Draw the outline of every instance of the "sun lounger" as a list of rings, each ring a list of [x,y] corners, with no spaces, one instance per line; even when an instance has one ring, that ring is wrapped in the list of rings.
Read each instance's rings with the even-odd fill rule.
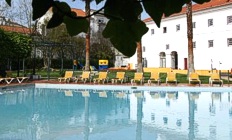
[[[73,71],[67,71],[66,70],[65,75],[66,76],[58,78],[59,83],[60,82],[65,81],[63,82],[68,82],[69,83],[73,75]]]
[[[23,83],[21,82],[26,81],[30,78],[28,77],[16,77],[16,78],[18,82],[19,83]]]
[[[197,73],[193,72],[194,73],[190,73],[189,78],[189,84],[194,83],[196,83],[196,81],[199,85],[200,87],[201,83],[201,79],[200,81],[199,76]]]
[[[143,82],[144,77],[143,79],[143,73],[141,72],[136,72],[135,74],[134,72],[134,77],[135,78],[131,79],[131,83],[132,85],[137,81],[139,81],[141,85]]]
[[[0,82],[4,81],[4,78],[0,78]]]
[[[160,80],[159,73],[157,72],[152,72],[149,80],[148,81],[148,85],[151,85],[152,82],[157,82],[159,86],[160,84]]]
[[[212,73],[209,79],[209,82],[210,86],[213,86],[213,84],[220,84],[220,86],[223,86],[223,80],[220,79],[220,77],[219,73]]]
[[[177,82],[176,73],[172,72],[168,72],[167,75],[166,80],[166,84],[167,86],[168,82],[175,82],[176,86],[177,84]]]
[[[85,84],[88,79],[91,83],[90,72],[91,71],[83,71],[81,77],[76,78],[75,81],[76,82],[78,82],[80,80],[84,82]]]
[[[103,85],[105,82],[105,81],[109,82],[107,80],[108,76],[107,78],[108,72],[99,72],[99,73],[98,77],[93,79],[93,82],[96,83],[96,82],[100,83],[102,80]]]
[[[115,83],[117,83],[119,80],[121,84],[123,83],[125,76],[125,72],[117,72],[116,75],[116,77],[112,79],[111,80],[112,84]]]
[[[5,82],[8,84],[9,84],[16,78],[7,77],[9,78],[4,78]]]

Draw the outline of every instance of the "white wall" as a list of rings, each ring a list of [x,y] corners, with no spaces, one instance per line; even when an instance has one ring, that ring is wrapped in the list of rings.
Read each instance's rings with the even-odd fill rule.
[[[226,69],[230,70],[232,67],[231,56],[232,50],[232,46],[230,47],[227,46],[227,38],[232,38],[232,24],[227,25],[227,16],[232,16],[232,5],[228,5],[223,7],[213,8],[206,10],[193,13],[193,22],[196,22],[196,28],[193,29],[193,41],[196,41],[196,47],[194,50],[194,55],[195,69],[211,69],[211,58],[213,63],[213,68],[220,69]],[[143,55],[147,60],[148,67],[160,67],[160,61],[159,52],[166,52],[166,67],[171,67],[171,57],[170,55],[172,51],[176,51],[178,54],[178,68],[184,69],[184,58],[188,58],[187,25],[186,14],[177,16],[166,18],[162,20],[160,28],[158,28],[154,22],[146,23],[149,30],[142,38],[142,46],[145,46],[146,50]],[[130,63],[136,64],[137,53],[130,59]],[[209,49],[208,45],[208,40],[214,40],[214,47]],[[208,19],[213,19],[213,27],[208,27]],[[176,31],[176,25],[180,23],[180,31]],[[167,27],[167,33],[163,33],[163,27]],[[169,44],[170,49],[166,51],[166,44]],[[151,35],[151,29],[154,29],[155,34]],[[223,64],[219,64],[220,61]]]

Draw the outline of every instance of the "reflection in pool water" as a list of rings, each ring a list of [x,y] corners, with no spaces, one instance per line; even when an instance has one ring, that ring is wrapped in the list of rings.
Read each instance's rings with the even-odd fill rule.
[[[172,139],[183,140],[187,139],[191,140],[200,139],[215,139],[232,140],[232,107],[231,92],[213,92],[167,91],[153,91],[132,89],[128,90],[119,90],[63,89],[37,88],[32,87],[20,89],[9,89],[1,90],[0,101],[0,139],[47,140],[53,139],[58,140],[76,139],[85,140],[152,140],[168,140]]]

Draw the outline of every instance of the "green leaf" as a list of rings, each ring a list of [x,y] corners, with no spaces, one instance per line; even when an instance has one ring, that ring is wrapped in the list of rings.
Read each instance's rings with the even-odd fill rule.
[[[129,21],[135,21],[137,20],[139,15],[141,14],[143,9],[142,8],[141,4],[139,2],[132,0],[107,0],[105,4],[105,7],[104,12],[107,18],[108,17],[110,19],[117,19]]]
[[[137,46],[137,42],[139,42],[140,41],[142,36],[148,31],[148,29],[145,24],[145,23],[139,20],[138,20],[135,22],[128,22],[116,20],[110,20],[107,25],[104,31],[103,32],[103,36],[107,38],[110,38],[111,43],[113,44],[116,49],[125,55],[129,57],[133,56],[135,54]]]
[[[33,20],[35,20],[43,16],[48,10],[52,5],[53,1],[54,0],[34,0],[32,1],[33,13]]]
[[[202,4],[206,2],[209,2],[211,0],[192,0],[195,2],[199,4]]]
[[[54,13],[52,17],[49,21],[47,25],[47,28],[53,28],[59,26],[61,23],[62,25],[63,19],[64,16],[60,16],[59,14],[55,13]]]
[[[73,36],[77,35],[82,32],[88,33],[87,32],[89,27],[89,23],[86,19],[80,18],[81,19],[76,19],[66,16],[64,18],[64,22],[66,25],[67,30],[70,35]]]
[[[180,12],[182,9],[184,4],[186,4],[187,0],[145,0],[142,2],[145,10],[153,20],[154,20],[158,27],[160,27],[160,21],[161,23],[162,16],[167,16],[165,17],[172,15],[172,14]],[[211,0],[195,0],[193,1],[201,4],[209,1]]]
[[[64,2],[59,2],[57,1],[55,2],[56,6],[54,6],[52,10],[53,10],[53,14],[51,19],[50,19],[48,23],[47,28],[53,28],[59,26],[63,21],[63,17],[64,19],[65,14],[72,16],[76,16],[76,14],[72,14],[71,9],[68,4]]]
[[[7,3],[10,7],[11,5],[11,0],[6,0]]]
[[[54,10],[53,8],[53,11],[60,12],[61,14],[65,14],[66,13],[70,14],[71,10],[70,6],[65,2],[61,2],[57,1],[54,2],[55,6],[52,7],[56,9]]]
[[[96,4],[98,4],[103,1],[105,0],[95,0],[96,2]]]
[[[127,21],[136,21],[141,13],[142,13],[143,10],[141,4],[138,2],[133,1],[135,0],[131,0],[123,1],[122,0],[119,2],[121,2],[120,6],[122,7],[120,11],[120,14],[123,19]]]
[[[145,10],[150,16],[154,21],[158,27],[160,27],[160,23],[164,12],[165,6],[165,2],[167,1],[163,0],[145,0],[147,1],[143,1],[143,5]]]
[[[107,18],[112,19],[122,19],[121,14],[120,16],[121,6],[120,7],[121,3],[120,1],[122,0],[107,0],[105,4],[105,6],[104,13]]]
[[[172,14],[176,13],[181,12],[182,9],[184,4],[186,4],[186,0],[166,0],[165,10],[164,13],[166,17],[171,15]]]

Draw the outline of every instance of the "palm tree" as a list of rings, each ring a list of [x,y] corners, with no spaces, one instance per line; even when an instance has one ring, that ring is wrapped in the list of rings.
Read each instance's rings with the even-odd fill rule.
[[[143,72],[142,59],[142,46],[141,41],[139,42],[137,42],[137,72]]]
[[[86,35],[86,42],[85,40],[86,44],[86,57],[85,66],[85,70],[88,71],[90,70],[90,19],[89,14],[90,16],[90,9],[91,11],[90,7],[90,3],[93,1],[91,0],[83,0],[81,1],[85,1],[85,12],[87,17],[88,17],[87,19],[89,24],[88,27],[89,27],[87,32]]]
[[[190,0],[186,3],[186,8],[187,24],[187,30],[188,46],[188,74],[187,78],[189,76],[189,72],[190,73],[195,71],[194,66],[194,61],[193,46],[193,40],[192,42],[193,37],[192,22],[192,1]]]
[[[143,72],[142,59],[142,45],[140,40],[138,43],[137,41],[137,72]],[[139,15],[139,19],[141,19],[141,15]]]

